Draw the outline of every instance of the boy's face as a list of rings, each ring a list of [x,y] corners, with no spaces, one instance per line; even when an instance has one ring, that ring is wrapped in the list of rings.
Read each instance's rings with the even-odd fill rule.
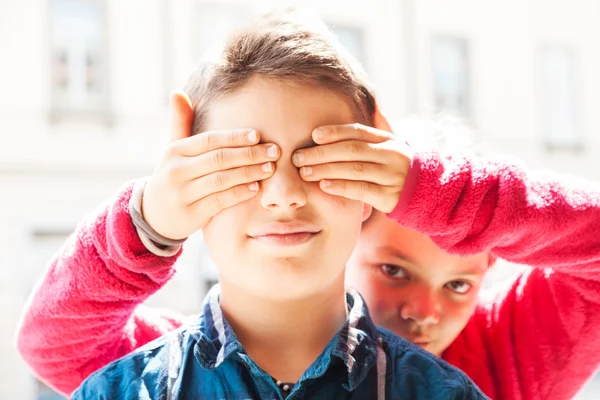
[[[254,77],[245,86],[212,102],[207,118],[206,130],[222,130],[254,127],[261,134],[261,143],[276,143],[282,152],[272,177],[260,182],[260,191],[254,198],[225,210],[213,218],[204,229],[204,237],[212,259],[217,265],[220,283],[254,295],[274,299],[291,299],[307,296],[343,282],[345,265],[359,237],[362,222],[370,213],[370,208],[363,203],[329,195],[320,190],[318,183],[308,183],[301,179],[298,169],[292,163],[291,156],[295,150],[315,144],[311,141],[312,130],[323,125],[356,123],[350,103],[341,96],[324,89]]]
[[[347,275],[347,284],[356,288],[364,296],[376,324],[386,328],[438,356],[453,342],[473,314],[482,280],[489,264],[489,256],[485,254],[463,257],[448,254],[435,245],[429,237],[401,226],[381,213],[375,211],[364,227],[358,244],[348,264]]]

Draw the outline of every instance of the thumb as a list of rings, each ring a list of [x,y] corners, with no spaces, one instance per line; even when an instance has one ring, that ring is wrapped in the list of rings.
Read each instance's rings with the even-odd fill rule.
[[[378,103],[376,103],[376,106],[373,119],[374,124],[374,128],[392,133],[393,133],[392,129],[386,117],[384,116]]]
[[[171,93],[170,97],[171,119],[171,141],[175,141],[181,139],[186,138],[192,135],[192,129],[194,118],[194,111],[190,100],[186,93],[181,89],[177,89]]]

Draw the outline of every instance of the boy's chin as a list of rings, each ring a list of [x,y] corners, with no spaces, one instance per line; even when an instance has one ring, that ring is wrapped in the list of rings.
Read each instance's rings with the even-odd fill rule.
[[[323,290],[323,288],[315,286],[313,281],[302,281],[298,280],[294,283],[288,282],[282,282],[278,281],[266,283],[260,292],[263,294],[267,293],[266,298],[272,301],[277,302],[302,301],[318,296]]]
[[[269,265],[287,267],[291,266],[298,267],[309,267],[319,262],[316,256],[321,253],[321,246],[314,244],[307,243],[300,246],[273,247],[260,245],[254,246],[251,250],[252,255],[247,258],[258,260],[259,265]]]
[[[290,257],[267,260],[264,260],[260,265],[256,265],[252,278],[257,286],[260,286],[260,291],[264,293],[268,293],[282,297],[305,297],[313,292],[321,292],[328,289],[329,286],[337,286],[340,278],[344,276],[344,270],[337,271],[330,267],[324,268],[324,262],[317,259],[311,254],[311,258],[295,257]]]

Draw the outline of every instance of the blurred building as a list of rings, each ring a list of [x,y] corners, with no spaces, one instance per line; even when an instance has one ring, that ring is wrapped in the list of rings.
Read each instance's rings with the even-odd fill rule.
[[[32,376],[14,348],[14,331],[26,299],[51,256],[83,217],[113,194],[126,180],[150,174],[169,133],[168,92],[182,83],[199,55],[231,28],[242,22],[258,8],[278,3],[274,1],[130,0],[5,0],[0,3],[0,48],[4,49],[0,66],[0,129],[3,139],[0,149],[0,305],[3,317],[0,332],[0,399],[55,399],[54,394]],[[381,0],[377,1],[333,0],[311,3],[368,71],[378,91],[384,109],[393,121],[407,114],[446,113],[464,118],[494,151],[514,154],[532,167],[543,167],[600,180],[600,115],[595,109],[600,103],[600,23],[600,2],[593,0],[570,2],[541,0],[490,2],[471,0]],[[149,303],[190,313],[197,312],[206,289],[217,278],[197,237],[180,262],[179,274]],[[586,394],[580,398],[598,398],[600,382],[596,379]]]

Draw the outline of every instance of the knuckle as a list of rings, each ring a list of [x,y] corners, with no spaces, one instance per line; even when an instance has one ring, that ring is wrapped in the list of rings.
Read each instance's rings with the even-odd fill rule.
[[[214,209],[219,210],[222,208],[222,199],[219,197],[222,196],[218,193],[211,195],[211,200],[210,200]]]
[[[242,133],[238,132],[232,132],[226,136],[226,141],[229,146],[232,146],[242,142],[244,139],[246,135]]]
[[[254,180],[255,172],[255,168],[248,166],[243,168],[243,174],[246,181],[249,181]]]
[[[223,173],[213,173],[211,179],[211,183],[213,187],[220,188],[225,184],[225,180],[224,175]]]
[[[364,171],[365,167],[363,163],[359,162],[356,162],[352,163],[352,170],[354,175],[356,176],[360,176]]]
[[[218,138],[215,134],[211,133],[206,133],[205,132],[204,137],[205,138],[203,144],[205,148],[213,148],[213,146],[217,146],[218,144]]]
[[[258,158],[259,157],[258,152],[259,150],[253,146],[252,147],[248,147],[245,149],[246,155],[246,159],[252,163],[254,163]]]
[[[239,199],[243,197],[244,193],[244,192],[241,186],[238,185],[233,188],[232,187],[232,192],[233,196],[235,199]]]
[[[169,180],[175,180],[179,178],[179,177],[182,173],[182,168],[179,164],[179,163],[174,162],[170,162],[166,164],[164,168],[165,174]]]
[[[215,166],[219,168],[223,168],[225,166],[226,160],[226,155],[224,151],[220,149],[218,150],[213,151],[212,156],[212,160]]]
[[[360,152],[360,147],[359,142],[355,141],[348,141],[346,146],[350,154],[356,154]]]
[[[360,192],[364,198],[365,195],[370,192],[371,188],[369,184],[367,182],[363,181],[359,181],[359,185]]]
[[[325,156],[324,148],[321,146],[316,146],[308,150],[312,150],[315,152],[314,153],[318,159],[323,159]],[[309,156],[311,152],[307,150],[305,153],[305,164],[308,157],[306,156]]]
[[[164,152],[164,158],[166,159],[170,159],[175,157],[179,155],[179,147],[177,143],[177,142],[173,143],[172,143],[167,146]]]

